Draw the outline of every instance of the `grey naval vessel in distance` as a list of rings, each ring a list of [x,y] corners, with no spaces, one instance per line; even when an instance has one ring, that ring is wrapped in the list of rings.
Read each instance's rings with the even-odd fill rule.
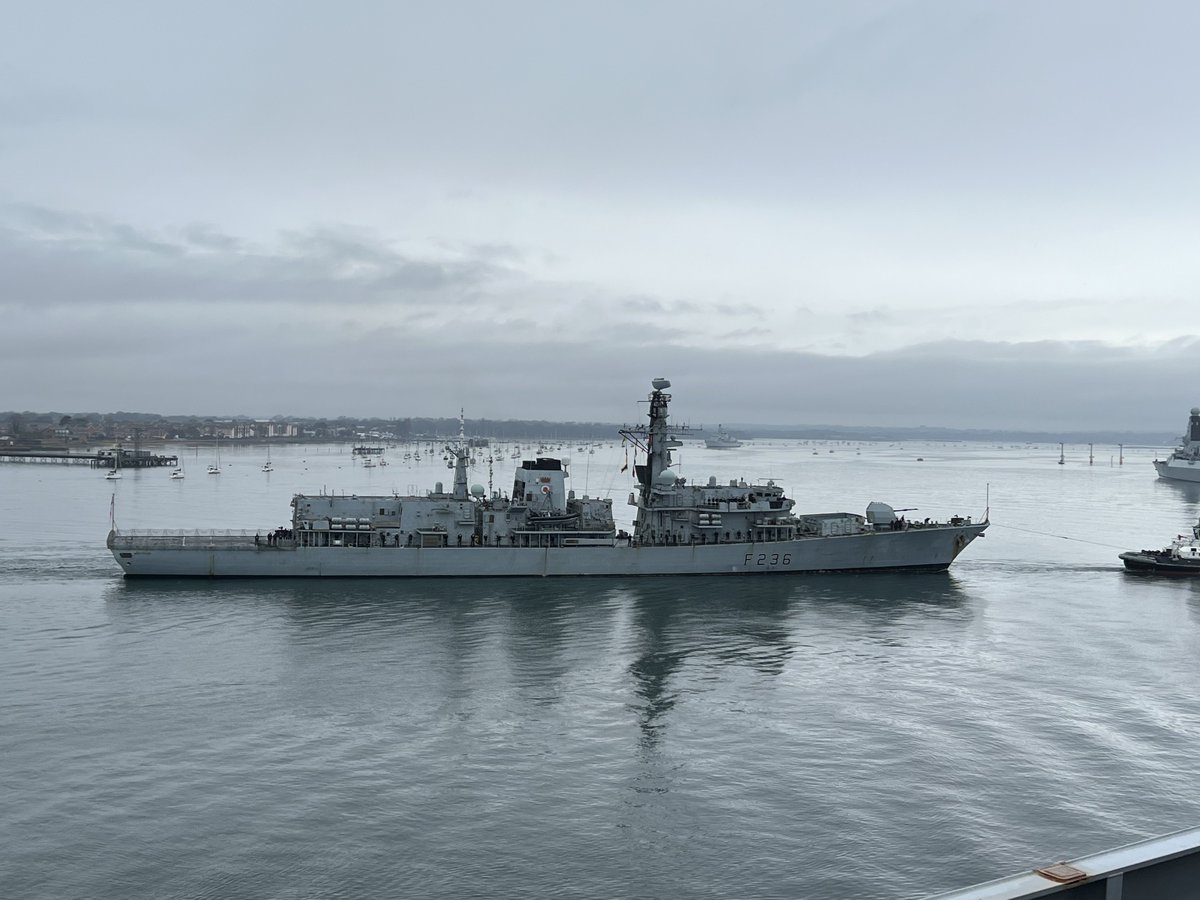
[[[669,380],[653,380],[646,424],[623,427],[620,433],[644,454],[645,464],[634,464],[637,487],[628,500],[637,509],[632,535],[615,529],[611,500],[577,495],[566,487],[567,473],[560,459],[548,458],[521,461],[510,496],[467,485],[468,442],[461,438],[445,448],[455,477],[452,491],[435,490],[422,496],[365,496],[297,495],[293,498],[291,527],[268,534],[178,531],[110,531],[106,544],[127,576],[270,577],[428,577],[741,575],[890,570],[943,570],[988,527],[986,512],[982,522],[956,516],[944,522],[908,522],[886,503],[870,502],[864,516],[845,512],[794,514],[794,503],[774,481],[754,485],[735,479],[725,484],[688,482],[672,468],[672,451],[682,445],[676,436],[688,429],[668,425]]]
[[[1190,411],[1186,433],[1181,437],[1179,445],[1165,460],[1154,459],[1153,463],[1159,476],[1168,479],[1200,483],[1200,408],[1194,406]]]
[[[705,439],[705,443],[706,449],[733,449],[743,447],[743,442],[726,431],[723,426],[719,425],[717,436]]]

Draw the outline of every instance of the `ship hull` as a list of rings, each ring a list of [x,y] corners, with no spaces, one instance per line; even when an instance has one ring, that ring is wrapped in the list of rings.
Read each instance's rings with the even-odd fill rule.
[[[925,527],[850,535],[800,538],[792,541],[674,546],[615,546],[536,548],[488,547],[307,547],[255,545],[253,538],[197,535],[148,537],[111,532],[107,544],[127,577],[156,576],[225,578],[250,577],[526,577],[792,574],[834,572],[946,569],[963,549],[986,529],[987,523]]]
[[[1131,551],[1118,555],[1123,562],[1127,571],[1138,574],[1159,575],[1174,577],[1191,577],[1200,576],[1200,562],[1177,559],[1164,554]]]
[[[1159,476],[1163,478],[1194,483],[1200,483],[1200,463],[1194,460],[1178,459],[1173,457],[1166,460],[1155,460],[1154,465]]]

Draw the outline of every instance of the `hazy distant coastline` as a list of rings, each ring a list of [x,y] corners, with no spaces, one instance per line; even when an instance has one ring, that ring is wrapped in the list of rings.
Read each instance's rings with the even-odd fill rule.
[[[77,413],[0,411],[0,445],[80,444],[136,440],[155,442],[222,439],[241,442],[270,441],[309,442],[366,440],[405,441],[457,435],[460,426],[458,418],[359,418],[273,417],[265,420],[248,417],[169,416],[150,413]],[[962,428],[919,425],[912,426],[724,423],[725,428],[741,438],[769,440],[871,441],[975,441],[1014,443],[1066,442],[1158,447],[1174,446],[1179,438],[1166,432],[1125,431],[1114,429],[1060,431]],[[465,419],[465,433],[469,436],[508,440],[548,438],[566,440],[613,440],[621,426],[617,423],[522,420]],[[717,424],[680,423],[681,437],[716,432]]]

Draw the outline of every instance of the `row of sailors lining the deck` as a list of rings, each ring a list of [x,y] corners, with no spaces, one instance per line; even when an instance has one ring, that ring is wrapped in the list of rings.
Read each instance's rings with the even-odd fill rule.
[[[436,528],[414,533],[387,532],[383,531],[339,532],[300,530],[298,545],[304,547],[346,547],[417,548],[461,547],[542,547],[611,542],[614,538],[614,532],[560,531],[523,531],[490,535],[456,533],[452,535]],[[617,541],[630,538],[624,531],[616,535]]]
[[[634,537],[623,530],[616,532],[554,531],[517,531],[506,535],[452,534],[436,529],[407,534],[383,531],[337,532],[300,530],[298,544],[307,547],[380,547],[384,548],[487,547],[538,547],[569,546],[581,538],[592,544],[614,540],[618,544],[635,544]],[[703,545],[727,543],[779,542],[794,539],[793,529],[767,528],[744,532],[740,530],[693,534],[681,532],[650,532],[648,538],[635,542],[645,545],[656,546]],[[263,545],[278,545],[278,535],[272,534]],[[288,530],[286,537],[291,537],[296,533]],[[261,544],[256,534],[255,544]]]

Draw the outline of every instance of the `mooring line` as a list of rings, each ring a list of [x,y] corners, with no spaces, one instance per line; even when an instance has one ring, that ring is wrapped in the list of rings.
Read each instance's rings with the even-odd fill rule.
[[[1022,532],[1032,534],[1099,546],[1107,548],[1120,550],[1125,549],[1121,546],[1072,537],[1065,535],[1024,528],[992,522],[991,527],[1005,528]]]

